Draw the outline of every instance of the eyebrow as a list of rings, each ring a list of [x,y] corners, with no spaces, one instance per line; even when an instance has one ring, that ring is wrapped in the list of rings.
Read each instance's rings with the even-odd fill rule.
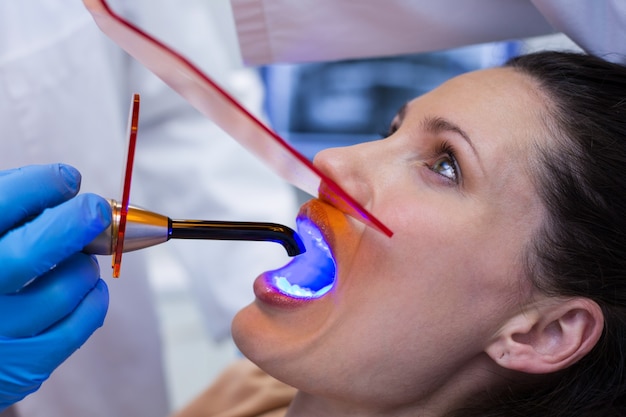
[[[438,134],[444,132],[452,132],[457,134],[461,136],[469,145],[476,154],[476,150],[468,134],[461,128],[457,125],[450,121],[441,117],[426,117],[422,122],[422,128],[426,131],[433,134]]]
[[[444,132],[452,132],[461,136],[470,146],[474,153],[477,153],[470,136],[458,125],[444,118],[437,116],[429,116],[422,120],[421,127],[426,131],[432,134],[438,134]],[[399,124],[401,124],[405,117],[408,109],[408,103],[405,103],[399,110],[396,116]]]

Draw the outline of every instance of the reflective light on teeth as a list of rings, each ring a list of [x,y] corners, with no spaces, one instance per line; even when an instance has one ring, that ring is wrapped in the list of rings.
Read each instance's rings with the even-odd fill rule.
[[[317,226],[308,219],[298,219],[297,225],[298,232],[307,250],[304,254],[298,255],[286,266],[271,273],[273,285],[283,294],[296,298],[307,298],[312,299],[321,297],[331,289],[334,283],[336,270],[335,263],[329,248]]]

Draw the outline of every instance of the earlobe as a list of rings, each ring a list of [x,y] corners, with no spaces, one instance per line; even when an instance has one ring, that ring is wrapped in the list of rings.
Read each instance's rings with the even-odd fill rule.
[[[603,326],[603,315],[601,309],[594,301],[584,298],[573,298],[567,299],[545,297],[534,302],[522,312],[508,320],[484,351],[500,366],[512,370],[536,374],[545,374],[555,372],[566,368],[584,357],[596,344],[602,334]]]

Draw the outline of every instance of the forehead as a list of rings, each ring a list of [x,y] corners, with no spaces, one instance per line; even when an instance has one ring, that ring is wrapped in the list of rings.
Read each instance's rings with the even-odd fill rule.
[[[479,153],[489,155],[493,149],[507,150],[511,152],[521,152],[525,156],[531,156],[529,152],[538,141],[545,141],[547,134],[544,121],[548,106],[546,99],[541,93],[537,84],[530,77],[511,68],[495,68],[464,74],[448,81],[436,89],[412,101],[406,108],[407,115],[411,113],[418,117],[429,116],[443,117],[461,127],[473,141]]]

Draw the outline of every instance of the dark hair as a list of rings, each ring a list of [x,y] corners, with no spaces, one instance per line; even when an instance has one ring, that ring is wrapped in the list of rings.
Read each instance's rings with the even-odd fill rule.
[[[626,376],[625,369],[626,333],[626,67],[584,54],[560,52],[540,52],[513,58],[505,66],[532,77],[546,102],[544,118],[550,140],[538,145],[538,160],[532,163],[535,185],[546,208],[546,218],[530,247],[527,262],[528,275],[539,289],[548,295],[586,297],[598,303],[604,314],[604,330],[600,340],[591,352],[575,364],[559,373],[558,377],[520,391],[510,390],[472,410],[465,410],[457,415],[470,416],[498,416],[601,417],[626,416]]]

